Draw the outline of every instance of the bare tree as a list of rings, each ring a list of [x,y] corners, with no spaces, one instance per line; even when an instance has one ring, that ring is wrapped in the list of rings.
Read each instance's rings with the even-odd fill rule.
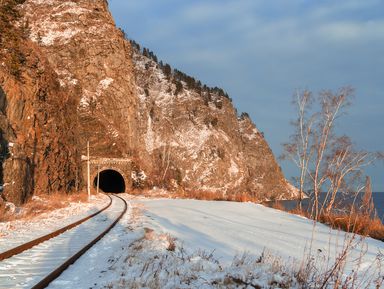
[[[349,87],[344,87],[335,93],[329,90],[323,90],[315,100],[309,91],[297,92],[294,101],[298,115],[297,121],[293,122],[295,130],[288,143],[284,144],[284,158],[292,160],[299,169],[298,183],[300,192],[299,201],[300,208],[306,185],[310,188],[313,197],[312,216],[316,221],[323,211],[329,213],[335,204],[337,194],[341,192],[347,193],[359,191],[358,187],[352,185],[361,185],[360,178],[363,172],[363,168],[371,164],[380,155],[356,149],[350,139],[346,136],[338,137],[335,133],[335,125],[340,117],[345,114],[346,109],[350,106],[353,95],[353,89]],[[324,190],[326,194],[325,201],[320,204],[320,194]]]
[[[373,153],[362,150],[356,150],[349,137],[345,136],[339,138],[335,138],[332,144],[330,144],[331,149],[326,158],[325,165],[324,176],[327,182],[325,199],[322,205],[320,212],[325,208],[325,213],[330,213],[335,203],[337,194],[339,193],[360,192],[364,188],[362,177],[364,173],[364,168],[373,163],[378,157],[377,153]]]
[[[370,217],[374,217],[375,213],[375,210],[372,195],[371,181],[369,176],[366,177],[365,191],[364,195],[362,199],[361,210],[363,214]]]
[[[313,127],[316,115],[308,116],[308,112],[313,102],[313,98],[311,92],[307,90],[302,91],[304,92],[296,91],[292,103],[296,107],[298,114],[297,120],[292,123],[295,128],[295,132],[291,137],[291,142],[283,144],[284,148],[284,152],[282,156],[283,159],[289,159],[295,163],[299,170],[298,184],[299,188],[299,209],[302,210],[302,202],[305,195],[304,188],[308,171],[309,162],[313,154],[313,150],[310,143]]]

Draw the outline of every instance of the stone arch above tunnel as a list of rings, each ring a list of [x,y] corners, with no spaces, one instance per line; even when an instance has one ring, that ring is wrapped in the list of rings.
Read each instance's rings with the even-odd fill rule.
[[[91,190],[95,192],[96,190],[95,179],[97,182],[97,176],[98,172],[109,171],[107,170],[115,171],[120,174],[124,181],[124,192],[129,192],[132,186],[131,173],[131,169],[132,163],[131,159],[127,158],[111,158],[91,157],[90,164],[90,172]],[[83,171],[84,181],[85,187],[87,183],[87,164],[86,157],[83,157]]]

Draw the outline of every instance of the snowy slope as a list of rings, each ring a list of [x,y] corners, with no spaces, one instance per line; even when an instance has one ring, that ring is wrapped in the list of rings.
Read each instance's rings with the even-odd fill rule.
[[[200,249],[214,252],[215,257],[224,262],[231,262],[234,255],[246,252],[258,256],[266,249],[276,255],[281,256],[286,259],[293,258],[301,260],[312,244],[312,252],[318,253],[326,258],[335,258],[342,249],[345,238],[353,236],[332,229],[322,224],[313,225],[313,222],[305,218],[251,203],[244,203],[186,200],[177,200],[163,199],[155,200],[146,199],[138,201],[145,206],[145,226],[150,227],[158,231],[164,231],[181,240],[187,248]],[[384,253],[384,243],[370,238],[360,242],[356,236],[355,247],[351,253],[350,260],[359,258],[362,250],[366,251],[361,262],[361,269],[367,268],[373,262],[380,251]],[[351,261],[347,266],[347,271],[354,269],[356,265]]]
[[[298,279],[295,260],[302,258],[306,244],[309,245],[314,227],[309,220],[255,204],[247,203],[213,202],[190,200],[146,199],[123,195],[130,202],[128,212],[114,229],[48,287],[51,288],[94,288],[217,288],[319,288],[319,280],[304,279],[305,285]],[[353,251],[353,256],[359,255],[361,246],[365,249],[360,265],[360,269],[369,273],[353,288],[380,288],[369,282],[378,277],[376,267],[369,267],[374,261],[379,250],[384,251],[384,243],[369,239],[359,243],[356,238],[357,247]],[[345,234],[332,230],[322,225],[317,225],[314,230],[313,247],[317,260],[327,261],[328,251],[331,257],[336,255],[335,248],[340,248]],[[349,274],[354,266],[351,260],[345,273]],[[332,279],[328,279],[326,288],[332,288]],[[273,253],[263,254],[265,248]],[[318,269],[322,271],[321,264],[317,262]],[[244,256],[243,251],[248,251]]]

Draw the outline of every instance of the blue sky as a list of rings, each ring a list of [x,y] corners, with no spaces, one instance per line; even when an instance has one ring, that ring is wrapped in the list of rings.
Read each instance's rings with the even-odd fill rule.
[[[125,30],[128,37],[153,50],[160,59],[210,85],[221,87],[229,93],[239,112],[248,112],[259,129],[263,131],[276,156],[280,155],[282,143],[287,141],[292,129],[289,124],[295,115],[290,104],[294,90],[306,88],[316,92],[322,89],[336,89],[349,84],[356,89],[354,105],[338,127],[339,131],[350,136],[360,148],[375,151],[384,151],[384,1],[378,0],[276,0],[272,1],[258,0],[109,0],[109,5],[117,25]],[[374,191],[384,191],[384,166],[382,162],[366,171],[372,178]],[[295,174],[294,167],[287,163],[281,163],[285,174],[289,178]]]

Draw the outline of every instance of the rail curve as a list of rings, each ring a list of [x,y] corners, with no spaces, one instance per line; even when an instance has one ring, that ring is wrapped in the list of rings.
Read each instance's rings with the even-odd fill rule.
[[[25,288],[40,289],[46,287],[63,272],[66,268],[72,264],[113,228],[127,211],[127,202],[122,198],[115,195],[110,196],[111,201],[108,207],[84,221],[80,224],[34,246],[33,247],[0,262],[0,288]]]
[[[99,214],[109,208],[112,202],[112,198],[108,195],[109,199],[109,203],[104,207],[98,211],[86,217],[68,225],[55,231],[40,237],[32,240],[21,245],[15,247],[6,251],[0,253],[0,261],[21,253],[26,250],[30,249],[35,246],[41,243],[57,236],[77,226],[95,216]]]

